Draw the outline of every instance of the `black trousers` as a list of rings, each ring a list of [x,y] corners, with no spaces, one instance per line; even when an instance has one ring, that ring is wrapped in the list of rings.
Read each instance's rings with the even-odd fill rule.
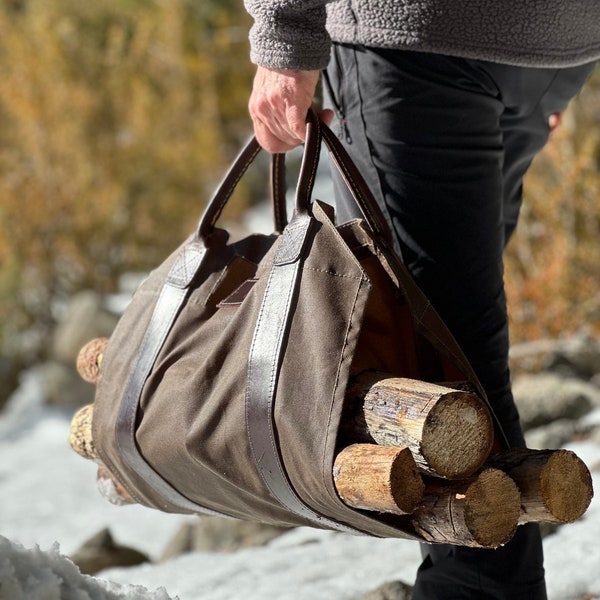
[[[515,228],[521,203],[522,179],[534,156],[548,140],[550,115],[562,111],[590,75],[593,65],[562,69],[525,68],[425,53],[336,45],[326,77],[331,104],[335,107],[340,135],[393,227],[397,248],[409,270],[455,336],[480,379],[511,445],[525,444],[511,392],[508,363],[508,323],[503,281],[503,251]],[[512,541],[498,550],[482,550],[444,545],[426,546],[413,593],[414,600],[542,600],[546,598],[541,541],[537,525],[521,526]],[[358,216],[359,212],[340,181],[335,181],[338,221]]]

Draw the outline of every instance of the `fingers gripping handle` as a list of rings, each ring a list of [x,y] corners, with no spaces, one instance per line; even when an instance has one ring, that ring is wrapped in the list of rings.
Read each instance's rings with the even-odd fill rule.
[[[309,214],[311,209],[311,199],[320,153],[321,144],[324,142],[328,148],[332,162],[341,175],[370,228],[391,244],[391,232],[383,215],[364,180],[340,142],[327,126],[321,122],[315,112],[311,110],[307,115],[306,138],[302,162],[298,179],[295,198],[295,211],[302,214]],[[239,181],[261,150],[256,138],[252,138],[238,156],[219,186],[201,218],[196,231],[198,239],[208,246],[210,237],[222,212],[232,195]],[[274,207],[275,223],[275,230],[279,232],[285,225],[285,182],[284,155],[276,155],[272,158],[271,196]]]

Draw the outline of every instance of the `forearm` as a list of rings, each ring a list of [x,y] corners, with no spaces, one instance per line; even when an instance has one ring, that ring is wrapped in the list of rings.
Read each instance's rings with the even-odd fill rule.
[[[244,0],[247,12],[254,18],[254,24],[250,32],[251,60],[256,64],[268,68],[312,71],[325,68],[329,59],[331,41],[325,27],[326,19],[326,0]]]

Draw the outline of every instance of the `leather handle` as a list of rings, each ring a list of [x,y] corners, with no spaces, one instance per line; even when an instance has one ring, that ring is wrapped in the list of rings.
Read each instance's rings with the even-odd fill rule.
[[[273,212],[274,230],[276,233],[281,234],[287,225],[286,192],[285,159],[285,154],[273,154],[270,166],[270,172],[271,184],[270,188],[271,198],[271,204]]]
[[[211,200],[207,205],[196,229],[196,237],[206,245],[215,228],[217,222],[223,210],[233,193],[238,182],[259,153],[261,148],[256,139],[252,138],[239,154],[225,176]]]
[[[391,245],[392,235],[382,212],[360,173],[339,141],[326,125],[322,123],[314,111],[310,110],[307,115],[305,146],[295,196],[295,212],[299,214],[311,214],[311,199],[320,153],[321,144],[324,142],[328,149],[333,163],[340,173],[370,228]],[[235,160],[205,210],[198,225],[196,234],[200,241],[207,245],[210,237],[223,210],[239,181],[261,150],[256,138],[252,138]],[[285,226],[287,220],[285,214],[285,184],[284,155],[274,155],[272,163],[271,190],[276,230],[281,231]]]
[[[381,237],[378,241],[386,243],[391,250],[394,246],[392,231],[379,205],[358,169],[337,137],[327,126],[323,125],[322,131],[323,140],[328,149],[330,157],[334,165],[344,180],[355,201],[359,207],[365,220],[373,232]]]

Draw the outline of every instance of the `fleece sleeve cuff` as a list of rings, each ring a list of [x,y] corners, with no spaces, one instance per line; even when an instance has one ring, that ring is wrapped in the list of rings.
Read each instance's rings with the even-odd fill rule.
[[[307,0],[245,0],[246,9],[254,19],[254,24],[250,31],[251,61],[258,65],[270,68],[302,70],[319,70],[325,68],[329,61],[331,42],[325,26],[326,20],[325,2],[319,2]]]

